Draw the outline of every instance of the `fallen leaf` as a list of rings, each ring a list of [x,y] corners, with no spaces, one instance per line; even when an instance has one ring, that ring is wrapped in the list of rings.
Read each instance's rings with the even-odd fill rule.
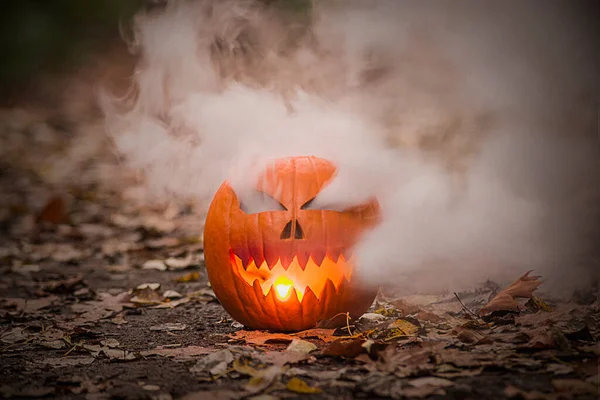
[[[386,317],[380,314],[376,313],[364,313],[360,318],[360,320],[375,321],[382,321],[386,319]]]
[[[67,209],[65,201],[60,196],[56,196],[51,198],[40,212],[37,217],[37,221],[50,223],[53,224],[64,224],[68,223]]]
[[[463,328],[473,330],[482,330],[489,329],[490,325],[484,321],[478,320],[470,320],[460,326]]]
[[[77,366],[80,365],[88,365],[94,362],[95,357],[86,355],[87,356],[71,356],[54,358],[50,358],[39,361],[39,363],[49,365],[53,367]]]
[[[166,300],[161,303],[153,306],[150,308],[157,309],[173,308],[182,304],[188,303],[191,299],[187,297],[186,297],[179,299],[171,301],[171,300],[167,298]]]
[[[454,385],[454,383],[447,379],[435,377],[424,377],[410,380],[406,383],[414,387],[422,387],[426,386],[439,387],[449,387]]]
[[[374,340],[369,339],[362,344],[362,347],[365,349],[366,353],[371,360],[375,360],[379,359],[379,353],[385,349],[386,347],[387,349],[388,344],[379,342],[375,342]]]
[[[539,280],[540,276],[528,276],[533,271],[528,271],[509,286],[501,291],[484,307],[480,311],[480,315],[487,314],[497,311],[520,311],[526,308],[515,300],[518,298],[526,298],[530,299],[533,295],[533,292],[544,282]]]
[[[228,365],[232,363],[234,359],[233,355],[230,350],[225,349],[218,351],[214,352],[207,355],[201,359],[191,368],[190,367],[190,372],[195,373],[208,373],[212,375],[219,375],[227,369]]]
[[[259,370],[248,382],[244,387],[245,390],[251,393],[256,393],[262,391],[266,389],[280,376],[282,372],[282,368],[278,366],[271,366],[267,368]]]
[[[288,352],[274,351],[266,351],[266,352],[257,354],[255,358],[266,364],[273,364],[277,366],[283,367],[284,365],[288,365],[295,364],[308,359],[312,357],[308,354],[299,352],[292,351]]]
[[[148,330],[155,331],[182,331],[186,329],[187,329],[187,325],[182,323],[165,323],[159,325],[151,326]]]
[[[175,279],[176,282],[183,283],[195,281],[197,281],[201,278],[199,272],[195,271],[181,276]]]
[[[318,339],[324,342],[332,342],[340,338],[337,336],[333,336],[336,330],[336,329],[313,328],[315,329],[311,329],[292,334],[294,336],[305,339],[310,338]]]
[[[292,341],[287,348],[286,351],[291,352],[296,352],[304,354],[308,354],[312,351],[317,349],[317,346],[307,341],[299,339],[293,339]]]
[[[172,290],[168,290],[163,293],[163,297],[170,299],[176,299],[184,297],[179,292]]]
[[[405,316],[418,313],[421,310],[419,306],[415,304],[410,303],[405,300],[400,299],[392,302],[390,303],[404,316]]]
[[[132,291],[132,296],[129,301],[134,304],[138,306],[160,304],[166,299],[156,290],[149,286],[141,289],[139,287]]]
[[[142,266],[142,269],[148,270],[153,269],[151,270],[166,271],[167,267],[165,263],[161,260],[149,260],[145,262],[144,262]]]
[[[159,283],[142,283],[136,287],[136,290],[145,290],[143,289],[158,290],[161,286],[161,284]]]
[[[117,314],[117,315],[111,319],[111,322],[116,325],[128,324],[126,323],[128,323],[123,314]]]
[[[545,302],[541,299],[536,297],[537,296],[532,296],[529,300],[525,305],[527,307],[531,309],[535,312],[539,311],[550,312],[552,311],[552,307],[550,306]]]
[[[63,340],[54,340],[52,341],[42,341],[38,342],[38,344],[44,347],[52,349],[56,349],[56,350],[65,348],[66,344]]]
[[[154,355],[182,360],[186,360],[195,358],[200,355],[205,355],[210,354],[215,351],[212,349],[196,346],[187,346],[189,347],[171,348],[158,348],[151,350],[140,351],[140,355],[144,357],[152,356]]]
[[[81,314],[76,320],[77,323],[82,323],[95,322],[101,319],[112,317],[116,313],[122,311],[123,307],[127,304],[126,300],[128,296],[128,292],[124,292],[114,296],[108,293],[103,292],[98,294],[100,301],[93,301],[77,304],[72,304],[71,309],[76,313]]]
[[[272,333],[265,331],[253,331],[241,330],[237,331],[230,335],[231,339],[230,341],[242,341],[246,343],[261,346],[267,344],[286,344],[290,343],[295,339],[291,335],[280,333]]]
[[[393,322],[388,326],[387,330],[397,330],[399,334],[406,336],[412,336],[416,335],[419,330],[419,327],[409,321],[405,319],[398,319]]]
[[[117,339],[112,338],[108,338],[110,339],[103,340],[102,339],[101,344],[107,347],[111,348],[115,348],[119,346],[120,344]]]
[[[131,352],[121,349],[115,349],[111,348],[104,346],[106,347],[102,347],[100,351],[107,357],[111,360],[117,360],[126,361],[138,359],[135,353]]]
[[[83,276],[80,275],[66,279],[47,282],[43,284],[41,288],[43,292],[54,293],[69,293],[73,291],[75,287],[76,287],[83,282]]]
[[[362,346],[366,339],[356,338],[354,339],[339,339],[331,343],[327,348],[323,350],[323,355],[330,356],[353,358],[364,352],[365,350]]]
[[[27,332],[27,328],[15,327],[4,333],[0,337],[0,342],[8,344],[13,344],[23,342],[28,339],[30,335]]]
[[[427,322],[437,323],[443,320],[443,318],[431,312],[422,310],[416,314],[416,318],[421,321],[429,321]]]
[[[174,270],[184,269],[189,267],[195,264],[193,255],[190,253],[187,257],[183,258],[178,258],[172,257],[165,260],[165,263],[169,269]]]
[[[35,312],[50,306],[59,300],[59,297],[53,295],[49,296],[36,299],[30,299],[12,298],[0,299],[0,301],[4,300],[7,304],[5,304],[9,307],[15,307],[18,312],[31,313]]]
[[[484,336],[470,329],[460,329],[458,332],[457,337],[461,342],[469,344],[473,344],[479,342],[483,337]]]
[[[309,386],[306,382],[296,377],[289,379],[286,387],[288,391],[289,390],[298,393],[304,394],[319,393],[323,391],[319,388]]]

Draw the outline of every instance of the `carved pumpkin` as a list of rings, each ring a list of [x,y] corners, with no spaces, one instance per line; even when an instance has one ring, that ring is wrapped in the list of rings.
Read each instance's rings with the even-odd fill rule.
[[[204,234],[204,249],[208,276],[215,294],[228,313],[235,319],[249,328],[277,331],[297,331],[312,328],[321,320],[326,320],[349,311],[351,318],[357,318],[365,312],[373,302],[377,289],[364,287],[356,281],[353,248],[361,232],[375,224],[379,216],[379,206],[376,200],[341,212],[332,210],[310,209],[311,202],[335,176],[336,168],[330,161],[314,157],[294,157],[275,160],[270,168],[258,179],[257,192],[274,205],[271,210],[251,213],[240,200],[228,182],[224,182],[215,195],[208,211]],[[345,316],[336,320],[345,324]]]

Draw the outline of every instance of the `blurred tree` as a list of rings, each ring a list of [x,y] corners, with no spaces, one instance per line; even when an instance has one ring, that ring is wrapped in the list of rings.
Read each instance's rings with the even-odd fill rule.
[[[50,72],[77,62],[90,51],[119,35],[119,22],[127,19],[143,4],[142,0],[4,0],[0,4],[0,52],[2,59],[0,66],[0,88],[6,84],[15,85],[24,82],[40,72]]]

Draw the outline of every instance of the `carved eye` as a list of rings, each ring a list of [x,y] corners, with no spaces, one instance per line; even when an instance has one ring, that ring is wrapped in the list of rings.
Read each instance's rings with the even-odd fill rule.
[[[286,209],[282,204],[269,195],[263,192],[257,190],[244,194],[240,202],[240,208],[247,214],[252,214],[269,211],[285,211]]]

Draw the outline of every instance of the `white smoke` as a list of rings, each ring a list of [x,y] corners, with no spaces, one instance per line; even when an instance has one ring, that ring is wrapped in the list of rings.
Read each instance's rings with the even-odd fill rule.
[[[317,197],[318,204],[344,208],[378,196],[385,221],[361,241],[357,250],[363,278],[372,283],[396,282],[413,290],[434,291],[468,287],[486,279],[510,280],[527,269],[535,269],[561,289],[571,289],[595,276],[591,251],[596,232],[593,222],[598,216],[598,151],[595,96],[598,65],[591,34],[593,25],[577,7],[555,2],[499,3],[482,2],[314,1],[309,16],[286,13],[254,1],[172,1],[164,10],[139,14],[132,45],[140,54],[133,95],[125,110],[105,99],[108,126],[118,148],[135,168],[144,169],[149,186],[159,195],[190,196],[207,202],[224,179],[230,179],[241,193],[270,158],[310,154],[330,159],[339,166],[338,178]]]

